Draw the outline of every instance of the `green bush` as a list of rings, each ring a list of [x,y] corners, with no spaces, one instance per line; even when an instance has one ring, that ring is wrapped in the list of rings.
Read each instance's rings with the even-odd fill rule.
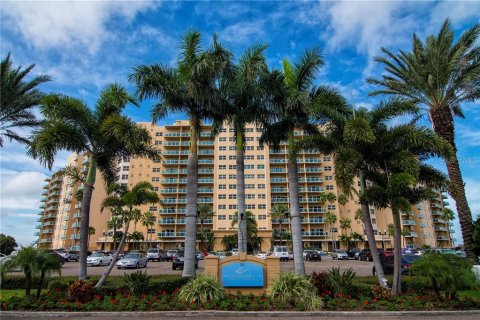
[[[150,286],[151,276],[148,276],[146,271],[137,271],[133,273],[127,274],[126,272],[123,277],[125,282],[126,286],[130,292],[132,294],[137,296],[144,293],[150,289]]]
[[[168,294],[172,293],[176,290],[178,290],[183,286],[189,282],[189,278],[179,278],[177,279],[168,280],[156,281],[152,281],[151,285],[150,286],[152,291],[156,291],[160,293],[164,292]]]
[[[340,267],[332,267],[327,273],[327,277],[329,285],[331,288],[334,295],[337,296],[341,294],[345,296],[356,293],[354,291],[353,281],[356,275],[352,268],[350,268],[340,273]]]
[[[56,289],[62,291],[67,291],[69,286],[69,282],[59,279],[51,279],[48,283],[47,287],[49,291],[55,291]]]
[[[310,282],[309,278],[295,275],[294,273],[281,273],[279,277],[274,282],[269,290],[269,294],[272,299],[273,300],[293,305],[303,305],[306,310],[320,310],[323,306],[323,302],[318,296],[316,287]]]
[[[329,285],[328,280],[327,273],[323,272],[317,273],[315,272],[314,271],[310,277],[310,280],[317,290],[318,295],[330,295],[331,293],[331,289]]]
[[[373,293],[372,288],[373,290],[374,285],[369,284],[365,283],[355,283],[353,284],[352,285],[352,290],[356,296],[361,296],[366,297],[373,298]]]
[[[207,275],[203,274],[191,280],[181,288],[179,295],[179,299],[184,302],[192,304],[194,303],[201,304],[206,304],[207,302],[220,300],[225,297],[225,292],[216,279],[214,279]]]
[[[84,303],[89,301],[92,299],[94,292],[94,287],[93,283],[89,281],[78,280],[69,285],[68,290],[68,296],[71,301]]]

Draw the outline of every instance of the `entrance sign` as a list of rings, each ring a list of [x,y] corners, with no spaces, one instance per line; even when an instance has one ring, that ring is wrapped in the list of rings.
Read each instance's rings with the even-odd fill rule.
[[[221,266],[221,282],[223,287],[231,288],[236,287],[265,287],[264,271],[264,267],[255,263],[244,261],[240,262],[235,262]]]

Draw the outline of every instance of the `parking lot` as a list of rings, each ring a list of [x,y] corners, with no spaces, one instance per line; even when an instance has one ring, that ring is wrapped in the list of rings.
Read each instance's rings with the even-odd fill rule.
[[[326,271],[334,266],[340,267],[342,271],[351,267],[357,274],[359,276],[365,276],[372,275],[372,270],[373,262],[369,262],[352,260],[332,260],[332,258],[328,256],[323,256],[321,262],[311,261],[305,261],[306,272],[308,276],[313,272],[317,272]],[[154,262],[150,261],[147,268],[139,269],[140,270],[146,270],[149,275],[158,275],[162,274],[181,275],[183,270],[172,270],[171,266],[171,262]],[[79,264],[76,262],[66,262],[61,271],[63,276],[74,276],[78,275]],[[88,267],[88,275],[102,275],[107,268],[107,266],[100,267]],[[281,271],[286,272],[293,271],[293,260],[286,262],[281,262]],[[125,273],[135,272],[137,269],[125,269],[117,270],[115,266],[112,270],[111,275],[122,275]],[[203,273],[203,267],[204,261],[200,261],[198,271]]]

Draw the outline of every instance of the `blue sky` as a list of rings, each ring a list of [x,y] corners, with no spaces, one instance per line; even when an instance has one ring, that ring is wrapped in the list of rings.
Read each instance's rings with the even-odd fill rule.
[[[480,20],[480,2],[472,1],[421,1],[350,1],[346,2],[308,1],[168,1],[162,2],[140,1],[79,1],[75,2],[57,1],[3,1],[0,16],[0,51],[2,59],[9,51],[16,66],[36,64],[33,74],[49,74],[54,80],[40,87],[47,92],[57,92],[80,98],[92,106],[101,89],[110,82],[118,82],[133,90],[127,79],[134,65],[155,63],[174,64],[181,38],[185,31],[191,28],[202,31],[205,46],[209,44],[213,33],[217,33],[221,42],[238,56],[248,47],[254,44],[268,44],[267,57],[271,68],[280,68],[283,57],[295,61],[306,48],[319,47],[323,53],[326,64],[317,77],[317,83],[336,86],[354,105],[372,108],[378,100],[367,96],[372,87],[365,83],[365,77],[381,75],[382,69],[372,59],[384,47],[394,51],[401,49],[410,50],[412,33],[417,33],[422,38],[438,31],[445,18],[450,17],[457,35]],[[1,187],[0,192],[0,232],[15,236],[19,243],[27,244],[34,240],[33,234],[43,182],[50,172],[26,156],[24,146],[7,142],[0,152]],[[478,128],[480,121],[480,110],[477,104],[464,105],[466,120],[458,119],[456,129],[459,158],[466,184],[467,196],[475,217],[480,211],[480,132]],[[135,121],[150,121],[148,114],[150,103],[145,101],[139,109],[128,107],[127,112]],[[64,166],[68,154],[64,152],[58,154],[54,169]],[[171,115],[160,123],[170,123],[182,115]],[[459,239],[460,229],[456,221],[456,234]],[[443,163],[434,161],[438,167],[444,169]]]

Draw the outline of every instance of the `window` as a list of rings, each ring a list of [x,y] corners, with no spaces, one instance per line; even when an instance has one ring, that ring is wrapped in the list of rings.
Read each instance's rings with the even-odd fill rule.
[[[256,205],[255,207],[255,204],[247,204],[246,207],[246,209],[255,209]]]
[[[218,207],[219,210],[226,209],[226,205],[224,204],[219,204]]]
[[[162,141],[156,140],[155,143],[155,145],[162,145]]]
[[[258,194],[258,199],[266,199],[266,195],[264,194]]]
[[[250,133],[254,131],[254,129],[252,128],[247,128],[246,127],[245,132],[249,132]]]
[[[222,174],[223,175],[219,175],[219,179],[226,179],[226,175]]]
[[[326,185],[326,190],[334,190],[334,186],[332,185]]]
[[[219,140],[221,142],[225,142],[226,141],[226,137],[220,137]]]
[[[247,199],[255,199],[255,195],[253,194],[246,194],[245,197]]]
[[[157,230],[153,229],[147,229],[147,233],[150,234],[155,234],[155,231]]]
[[[155,135],[158,136],[163,136],[163,133],[161,132],[156,132]]]
[[[220,132],[225,133],[226,133],[226,128],[222,128],[221,127]]]
[[[159,188],[160,187],[153,187],[152,190],[158,192]],[[121,184],[124,185],[126,186],[126,184]]]
[[[244,177],[245,175],[245,179],[254,179],[255,175],[253,174],[245,174]]]
[[[220,189],[226,189],[226,184],[219,184],[218,187]]]
[[[236,155],[230,155],[229,158],[229,160],[236,160]]]
[[[129,171],[129,166],[123,166],[122,169],[124,171]]]
[[[157,211],[157,207],[155,206],[150,206],[149,209],[149,211]]]
[[[331,157],[329,156],[324,156],[323,159],[323,161],[331,161]]]
[[[229,187],[229,189],[236,189],[236,184],[230,184]]]
[[[226,199],[226,195],[224,194],[218,194],[218,199]]]
[[[229,141],[232,142],[236,141],[235,140],[234,137],[229,137]]]
[[[265,189],[265,187],[266,189],[265,184],[258,184],[257,187],[259,189]]]
[[[226,220],[226,215],[218,215],[218,220]]]
[[[236,150],[236,146],[229,146],[229,150],[232,151],[232,150]]]
[[[226,165],[219,165],[218,168],[220,170],[225,170],[226,169]]]
[[[232,133],[236,132],[235,131],[234,128],[229,128],[229,132]]]
[[[153,162],[155,163],[159,163],[162,161],[159,159],[153,159]]]
[[[236,215],[229,215],[228,218],[228,220],[233,220],[235,216]]]
[[[254,160],[254,156],[252,155],[245,155],[244,158],[246,160]]]
[[[229,179],[236,179],[236,174],[231,174],[230,176],[229,174]]]
[[[264,150],[264,146],[257,146],[257,150]],[[257,138],[257,141],[259,141],[259,138]]]
[[[246,137],[246,141],[254,141],[254,137]]]
[[[254,189],[255,187],[255,185],[253,184],[245,184],[245,189]]]
[[[226,156],[224,155],[220,155],[219,158],[219,160],[226,160]]]
[[[264,160],[264,155],[258,155],[257,158],[257,160]]]
[[[244,168],[245,170],[254,169],[254,165],[245,165]]]
[[[258,207],[258,209],[266,209],[266,205],[264,204],[259,204]]]
[[[229,194],[229,199],[236,199],[237,198],[236,194]]]
[[[372,224],[376,224],[376,219],[374,218],[371,219]]]
[[[226,146],[219,146],[219,151],[226,151]]]
[[[335,210],[336,208],[336,206],[334,205],[328,205],[327,208],[329,210]]]
[[[152,182],[159,182],[160,181],[159,177],[152,177]]]
[[[257,177],[259,179],[264,179],[265,178],[265,174],[258,174]]]
[[[236,210],[237,209],[237,205],[231,205],[233,204],[229,205],[229,209],[233,209]]]
[[[246,146],[245,149],[247,151],[253,151],[254,150],[254,146]]]
[[[152,172],[156,173],[154,172],[160,172],[160,168],[152,168]]]
[[[124,175],[121,175],[121,179],[128,179],[128,174]]]
[[[330,166],[325,166],[324,169],[326,171],[331,171],[332,169],[332,167]]]
[[[257,169],[264,169],[265,167],[265,165],[261,164],[262,165],[257,165]]]
[[[231,170],[235,170],[236,169],[236,165],[229,165],[229,169]]]
[[[267,216],[265,215],[258,215],[258,220],[266,220]]]
[[[333,180],[333,176],[325,176],[325,180],[328,181],[329,181]]]

